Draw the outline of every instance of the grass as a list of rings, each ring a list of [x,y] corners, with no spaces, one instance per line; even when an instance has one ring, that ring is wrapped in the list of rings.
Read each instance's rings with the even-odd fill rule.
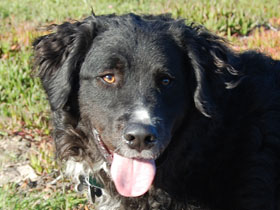
[[[47,0],[43,1],[27,0],[22,1],[18,0],[8,1],[10,0],[2,0],[0,3],[0,18],[5,19],[9,18],[16,22],[25,21],[30,21],[39,23],[52,22],[61,22],[68,18],[79,19],[90,13],[91,6],[97,14],[114,13],[125,13],[129,12],[144,13],[172,13],[174,17],[182,17],[186,18],[190,21],[194,21],[200,23],[213,30],[225,34],[231,34],[238,33],[244,35],[248,33],[255,25],[266,23],[270,18],[279,16],[280,5],[278,0],[257,0],[253,1],[241,0],[175,0],[107,0],[85,0],[81,1],[73,0]]]
[[[49,132],[48,125],[48,116],[46,113],[47,102],[39,81],[32,77],[32,68],[31,59],[32,55],[31,46],[32,41],[39,33],[35,31],[34,26],[30,23],[20,22],[10,25],[9,19],[4,19],[2,22],[1,27],[3,31],[0,36],[0,81],[0,129],[9,129],[22,126],[22,124],[28,127],[37,127],[42,128],[47,133]]]
[[[0,209],[7,210],[21,210],[26,209],[31,210],[57,210],[59,209],[68,210],[76,208],[77,209],[81,209],[85,207],[86,201],[85,197],[77,197],[77,194],[72,191],[65,193],[58,191],[52,193],[48,192],[28,191],[18,190],[19,187],[14,184],[9,184],[0,189]]]
[[[77,20],[89,15],[92,7],[96,15],[112,13],[122,14],[130,12],[139,13],[151,13],[155,14],[164,13],[170,13],[175,17],[186,18],[188,22],[196,22],[204,25],[212,31],[226,37],[232,42],[235,49],[244,50],[251,48],[265,52],[275,58],[280,59],[280,31],[267,30],[263,27],[256,28],[256,26],[272,26],[276,28],[280,26],[280,7],[279,0],[257,0],[253,1],[241,0],[135,0],[48,0],[41,1],[31,0],[0,0],[0,7],[0,126],[0,141],[2,136],[13,135],[14,131],[28,130],[32,133],[36,143],[36,149],[30,149],[29,162],[38,175],[43,176],[58,168],[53,158],[53,150],[49,143],[40,139],[50,134],[49,115],[49,108],[38,78],[32,76],[32,40],[44,32],[36,30],[42,26],[54,23],[60,23],[71,18]],[[47,209],[87,209],[85,198],[80,198],[70,189],[64,191],[56,190],[52,192],[34,189],[30,190],[22,189],[14,184],[8,184],[0,188],[0,209]]]
[[[10,57],[6,59],[1,59],[0,70],[0,76],[1,80],[0,85],[0,116],[8,118],[15,124],[22,122],[27,126],[31,127],[38,126],[41,128],[47,129],[47,124],[48,118],[46,114],[46,106],[47,108],[46,98],[40,86],[41,86],[38,80],[31,78],[31,70],[30,63],[31,51],[28,49],[11,50],[12,46],[2,46],[3,52]],[[2,121],[2,127],[10,125],[6,122]],[[6,51],[7,48],[11,48],[9,52]]]
[[[247,37],[243,37],[242,39],[235,37],[231,39],[234,41],[236,50],[240,50],[242,51],[248,49],[254,49],[265,53],[269,55],[273,58],[276,59],[280,59],[280,31],[267,30],[263,27],[254,31],[251,36]]]

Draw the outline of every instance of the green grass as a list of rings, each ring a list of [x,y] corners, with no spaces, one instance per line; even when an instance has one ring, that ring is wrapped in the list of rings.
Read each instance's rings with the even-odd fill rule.
[[[271,54],[276,58],[280,59],[280,32],[255,31],[248,39],[240,39],[236,35],[247,35],[255,26],[266,24],[273,18],[280,23],[280,7],[279,0],[256,0],[252,1],[244,0],[121,0],[45,0],[41,1],[35,0],[0,0],[0,118],[0,135],[7,135],[12,130],[26,129],[31,130],[40,129],[43,134],[49,134],[49,109],[46,98],[38,78],[32,76],[32,49],[31,44],[33,39],[43,33],[36,31],[38,26],[43,26],[54,23],[59,23],[71,19],[78,20],[89,15],[92,7],[97,15],[112,13],[122,14],[132,12],[140,14],[147,13],[157,14],[162,13],[171,13],[174,18],[179,17],[186,18],[188,22],[196,22],[204,25],[209,29],[232,40],[238,49],[256,48]],[[45,210],[80,209],[76,205],[85,203],[85,199],[77,197],[72,191],[62,192],[58,190],[51,194],[41,191],[21,191],[12,183],[0,188],[0,209],[7,210],[36,209]],[[57,167],[53,160],[52,150],[42,141],[37,147],[37,151],[30,151],[30,164],[39,176],[49,172]]]
[[[47,104],[45,95],[44,95],[40,84],[38,80],[31,77],[31,68],[30,61],[31,53],[30,49],[23,49],[18,52],[10,52],[9,59],[1,59],[0,70],[0,116],[4,116],[9,118],[14,124],[21,122],[24,122],[25,125],[29,127],[38,127],[42,128],[47,129],[47,124],[48,118],[46,114],[46,110]],[[5,54],[7,48],[7,52],[10,46],[3,46],[5,43],[1,46]],[[8,123],[2,121],[0,124],[4,124],[8,125]]]
[[[79,19],[84,16],[89,14],[92,7],[97,14],[114,13],[125,13],[129,12],[144,13],[172,13],[174,17],[182,17],[186,18],[190,21],[194,21],[200,23],[213,30],[229,34],[236,33],[245,34],[253,27],[257,24],[263,24],[273,17],[279,16],[279,11],[280,7],[279,0],[256,0],[252,1],[244,0],[172,0],[86,0],[46,0],[42,1],[30,0],[1,0],[0,5],[0,18],[10,18],[19,21],[29,21],[41,23],[56,21],[60,22],[68,18]]]
[[[47,192],[28,191],[26,192],[19,190],[15,184],[10,184],[0,189],[0,209],[7,210],[56,210],[60,209],[67,210],[73,209],[74,207],[81,206],[86,203],[86,197],[77,197],[77,193],[70,191],[67,193],[63,193],[58,191],[53,193]]]

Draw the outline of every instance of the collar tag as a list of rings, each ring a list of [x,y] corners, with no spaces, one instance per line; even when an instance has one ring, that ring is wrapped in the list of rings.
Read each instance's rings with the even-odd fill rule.
[[[95,178],[91,176],[90,175],[85,177],[84,175],[80,175],[78,179],[78,183],[76,187],[76,190],[79,192],[81,192],[85,190],[85,188],[87,188],[88,196],[89,200],[93,203],[95,202],[95,198],[98,197],[102,196],[102,192],[103,186],[97,182],[96,178]]]

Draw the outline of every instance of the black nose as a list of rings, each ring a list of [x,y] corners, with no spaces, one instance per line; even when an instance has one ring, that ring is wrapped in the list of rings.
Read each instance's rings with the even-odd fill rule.
[[[134,149],[140,152],[143,150],[151,148],[156,142],[157,140],[157,133],[155,127],[154,127],[150,125],[140,124],[138,124],[134,123],[136,124],[131,124],[126,127],[124,131],[124,138],[131,149]]]

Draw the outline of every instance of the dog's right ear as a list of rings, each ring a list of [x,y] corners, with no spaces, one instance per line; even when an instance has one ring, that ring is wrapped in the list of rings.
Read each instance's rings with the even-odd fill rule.
[[[67,102],[73,88],[77,88],[79,79],[79,70],[84,58],[90,47],[94,38],[98,32],[98,25],[95,17],[92,16],[80,22],[71,23],[67,22],[55,27],[56,31],[53,33],[40,37],[34,41],[33,45],[35,53],[35,66],[39,66],[39,70],[38,74],[41,79],[44,88],[48,96],[51,108],[54,111],[63,108]]]

